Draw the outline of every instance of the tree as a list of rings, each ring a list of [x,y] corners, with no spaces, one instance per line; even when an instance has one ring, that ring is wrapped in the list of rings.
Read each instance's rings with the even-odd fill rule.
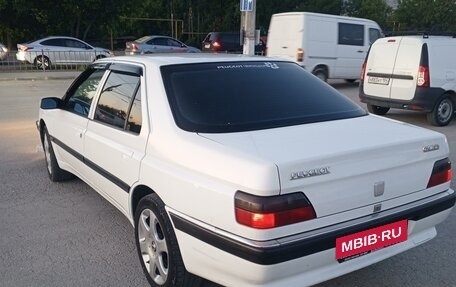
[[[456,17],[454,17],[456,10],[456,2],[451,0],[404,0],[399,1],[395,16],[396,21],[400,22],[400,30],[416,30],[437,31],[441,32],[446,31],[456,31]]]
[[[370,19],[377,22],[382,28],[387,29],[391,28],[392,24],[390,20],[393,11],[391,7],[387,4],[385,0],[349,0],[344,2],[342,9],[343,14],[348,16],[364,18]]]

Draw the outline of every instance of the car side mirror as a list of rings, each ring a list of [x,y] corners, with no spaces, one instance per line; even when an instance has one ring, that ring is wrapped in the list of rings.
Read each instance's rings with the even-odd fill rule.
[[[56,109],[60,108],[63,104],[63,102],[60,98],[52,97],[49,97],[41,99],[40,108],[45,110]]]

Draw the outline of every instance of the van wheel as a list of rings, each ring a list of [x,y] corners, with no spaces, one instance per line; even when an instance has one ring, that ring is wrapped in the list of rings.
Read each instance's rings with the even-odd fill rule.
[[[382,115],[382,116],[386,114],[390,109],[391,108],[378,106],[375,105],[367,104],[367,108],[369,112],[374,114],[377,115]]]
[[[427,119],[430,124],[436,126],[444,126],[448,125],[452,118],[454,113],[454,103],[449,97],[445,96],[437,103],[432,112],[431,112],[427,114]]]
[[[324,82],[326,82],[328,77],[326,70],[322,69],[319,68],[319,69],[314,70],[313,73],[314,75]]]

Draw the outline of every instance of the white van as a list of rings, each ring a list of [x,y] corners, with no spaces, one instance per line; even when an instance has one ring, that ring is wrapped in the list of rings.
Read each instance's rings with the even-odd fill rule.
[[[345,79],[351,81],[359,80],[362,65],[371,43],[383,36],[378,24],[371,20],[359,18],[304,12],[290,12],[272,15],[268,33],[267,56],[281,57],[298,62],[315,75],[325,81],[329,78]]]
[[[386,37],[378,40],[373,44],[368,54],[362,75],[359,93],[361,101],[367,104],[369,112],[380,115],[386,114],[390,108],[395,108],[422,111],[427,113],[427,119],[432,125],[441,126],[447,125],[451,120],[455,110],[456,92],[456,59],[454,55],[456,50],[456,39],[452,36],[436,36],[424,34],[422,35]]]

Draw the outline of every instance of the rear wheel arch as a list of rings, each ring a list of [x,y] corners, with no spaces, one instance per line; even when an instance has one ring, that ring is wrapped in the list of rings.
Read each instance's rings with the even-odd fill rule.
[[[134,218],[136,211],[136,210],[141,199],[147,195],[155,193],[154,190],[144,185],[137,185],[131,192],[131,201],[130,206],[131,214],[131,218]]]
[[[315,67],[312,71],[312,75],[313,74],[319,78],[326,82],[329,76],[329,68],[328,66],[323,64],[320,64],[316,66]]]
[[[456,94],[452,91],[447,91],[441,95],[436,102],[431,112],[427,113],[427,119],[430,124],[436,126],[445,126],[449,124],[453,117],[456,109]]]

